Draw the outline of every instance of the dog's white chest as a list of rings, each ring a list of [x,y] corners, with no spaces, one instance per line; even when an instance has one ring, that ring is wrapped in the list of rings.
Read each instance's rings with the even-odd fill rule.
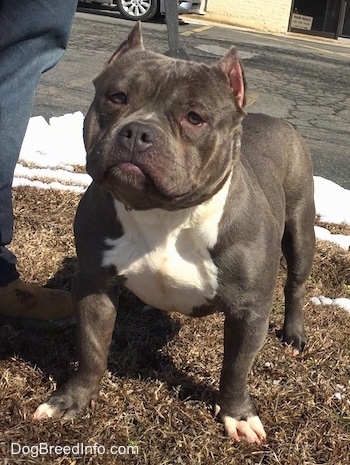
[[[174,212],[169,212],[158,209],[146,211],[126,211],[123,205],[117,201],[115,203],[118,216],[123,226],[124,235],[117,239],[107,239],[106,243],[110,248],[104,253],[102,265],[106,266],[115,265],[119,276],[126,278],[124,285],[148,305],[167,311],[176,311],[187,314],[191,314],[194,307],[204,305],[215,296],[218,284],[217,277],[217,269],[211,258],[208,248],[213,247],[217,241],[218,227],[227,193],[228,188],[225,184],[223,189],[203,205]]]

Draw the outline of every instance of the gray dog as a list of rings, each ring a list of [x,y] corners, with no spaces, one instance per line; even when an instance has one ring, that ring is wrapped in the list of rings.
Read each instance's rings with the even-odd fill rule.
[[[244,78],[234,47],[214,66],[174,59],[145,50],[142,41],[141,28],[139,23],[114,54],[95,81],[96,94],[85,121],[84,136],[87,153],[87,171],[94,179],[78,206],[75,223],[78,270],[74,277],[73,296],[78,327],[79,367],[73,377],[36,410],[34,418],[61,417],[72,418],[98,397],[99,384],[107,366],[107,357],[116,315],[118,288],[124,286],[149,305],[167,311],[177,311],[187,315],[200,316],[219,310],[225,314],[223,363],[216,409],[231,439],[259,443],[267,436],[247,391],[247,377],[255,357],[265,340],[282,250],[286,259],[288,271],[285,293],[285,319],[281,338],[297,353],[303,349],[306,341],[302,312],[306,281],[311,270],[315,245],[312,164],[306,144],[291,125],[264,115],[252,114],[245,117]]]

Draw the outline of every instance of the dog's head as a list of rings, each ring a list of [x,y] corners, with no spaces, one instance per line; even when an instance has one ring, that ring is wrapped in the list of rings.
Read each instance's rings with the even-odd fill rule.
[[[213,66],[167,57],[144,49],[140,22],[113,55],[102,72],[94,81],[96,94],[85,120],[84,137],[87,154],[87,171],[97,183],[111,192],[115,198],[131,208],[138,209],[162,208],[169,210],[180,209],[199,204],[214,195],[223,185],[233,168],[240,139],[241,121],[245,113],[243,108],[245,103],[243,74],[235,48],[230,49],[226,56]]]

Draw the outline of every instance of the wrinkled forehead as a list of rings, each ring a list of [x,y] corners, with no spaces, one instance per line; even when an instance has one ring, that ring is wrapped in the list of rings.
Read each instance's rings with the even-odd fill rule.
[[[204,94],[210,98],[219,99],[222,93],[230,95],[229,87],[225,77],[217,67],[199,63],[170,58],[151,52],[138,50],[125,53],[113,64],[108,67],[94,80],[97,92],[121,91],[128,93],[136,93],[148,98],[166,99],[170,97],[191,100],[199,99]]]

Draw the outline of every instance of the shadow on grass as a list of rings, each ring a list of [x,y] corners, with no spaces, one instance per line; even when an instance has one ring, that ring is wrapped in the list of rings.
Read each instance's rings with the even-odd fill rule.
[[[203,383],[199,383],[176,367],[171,357],[164,353],[164,349],[173,338],[178,335],[182,323],[165,312],[146,306],[129,291],[122,289],[116,323],[108,359],[108,370],[118,377],[123,377],[131,379],[156,379],[165,383],[172,392],[176,386],[176,396],[182,399],[199,400],[211,406],[215,396],[214,390]],[[24,326],[24,322],[14,322],[0,325],[0,359],[5,360],[15,356],[26,361],[44,374],[44,381],[52,377],[59,386],[68,380],[77,367],[76,332],[75,326],[61,330],[28,328]],[[72,275],[74,271],[76,259],[68,258],[63,261],[62,265],[53,278],[47,283],[46,287],[70,290]]]

